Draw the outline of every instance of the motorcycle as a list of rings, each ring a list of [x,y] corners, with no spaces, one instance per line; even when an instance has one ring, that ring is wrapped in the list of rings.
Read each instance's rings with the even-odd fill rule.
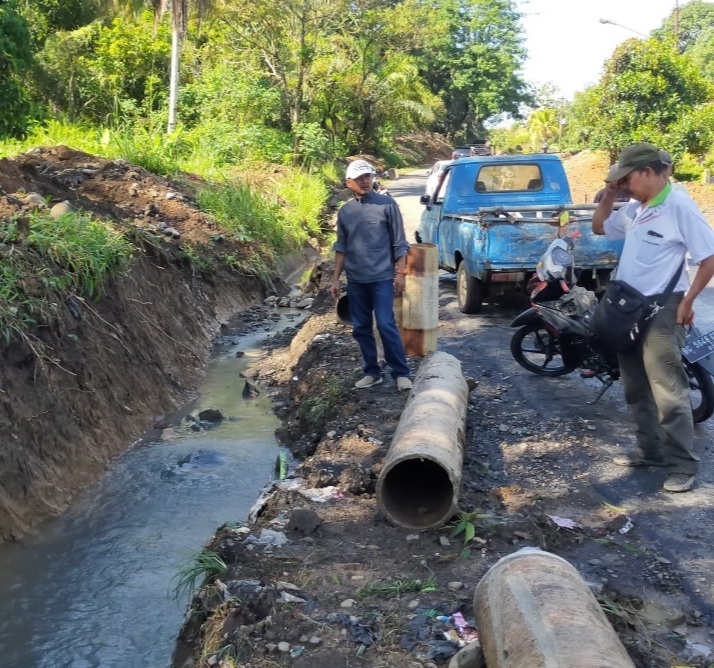
[[[379,181],[376,176],[373,181],[373,190],[382,195],[391,196],[387,188]]]
[[[596,378],[604,385],[592,403],[596,403],[620,376],[617,353],[605,348],[591,332],[589,326],[598,304],[594,293],[576,285],[575,269],[572,251],[574,244],[573,238],[565,236],[552,241],[537,266],[536,274],[529,285],[531,292],[531,307],[512,320],[511,327],[518,328],[511,340],[511,353],[520,366],[534,374],[553,377],[563,376],[579,369],[583,378]],[[714,412],[714,385],[710,374],[699,361],[691,362],[682,354],[682,363],[689,380],[693,419],[696,424],[707,420]],[[688,336],[688,341],[697,337],[699,333],[693,325]]]

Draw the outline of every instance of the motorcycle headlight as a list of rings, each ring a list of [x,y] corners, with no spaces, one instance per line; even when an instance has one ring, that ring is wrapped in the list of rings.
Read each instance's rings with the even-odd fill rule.
[[[571,265],[573,261],[572,255],[568,252],[560,248],[553,248],[551,255],[553,262],[560,265]]]

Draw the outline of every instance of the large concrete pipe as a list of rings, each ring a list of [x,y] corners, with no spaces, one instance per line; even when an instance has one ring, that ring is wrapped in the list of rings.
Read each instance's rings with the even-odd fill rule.
[[[635,668],[631,660],[591,591],[573,566],[558,556],[532,548],[526,548],[501,559],[483,576],[475,591],[473,604],[483,650],[488,668]]]
[[[469,390],[458,359],[447,353],[438,351],[428,355],[422,362],[415,377],[409,400],[402,414],[377,482],[376,492],[379,509],[393,523],[412,530],[425,530],[440,527],[456,513],[462,470],[465,424]]]
[[[424,243],[410,245],[407,257],[407,271],[405,288],[402,299],[400,331],[406,354],[423,356],[437,349],[439,292],[438,281],[438,254],[436,245]]]

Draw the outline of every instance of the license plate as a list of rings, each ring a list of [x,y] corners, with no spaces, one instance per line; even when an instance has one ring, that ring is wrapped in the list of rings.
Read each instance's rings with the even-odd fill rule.
[[[687,360],[692,363],[696,362],[710,355],[714,355],[714,331],[702,335],[696,327],[692,326],[687,336],[686,344],[682,349],[682,353]]]

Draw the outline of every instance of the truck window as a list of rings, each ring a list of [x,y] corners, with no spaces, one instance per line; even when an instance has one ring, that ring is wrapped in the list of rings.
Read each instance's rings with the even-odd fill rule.
[[[535,164],[499,164],[495,165],[485,165],[479,169],[474,186],[475,192],[534,191],[543,190],[543,181],[540,167]]]
[[[434,203],[439,204],[443,203],[444,195],[447,189],[448,184],[450,180],[452,171],[451,169],[447,169],[441,179],[440,185],[437,185],[437,188],[434,194]]]

